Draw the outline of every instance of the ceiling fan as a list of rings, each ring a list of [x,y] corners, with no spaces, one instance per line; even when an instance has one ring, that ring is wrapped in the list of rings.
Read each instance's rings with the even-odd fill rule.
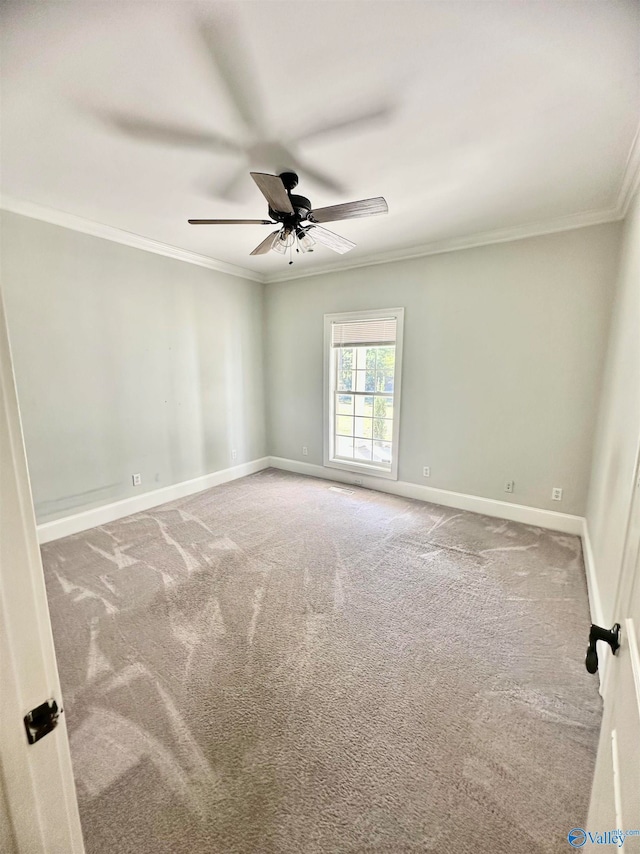
[[[298,176],[295,172],[287,171],[276,175],[254,172],[249,173],[267,201],[270,219],[189,219],[189,224],[196,225],[258,224],[269,225],[280,223],[280,227],[259,244],[250,254],[255,255],[265,254],[271,250],[290,257],[289,264],[293,264],[292,251],[307,253],[313,250],[316,242],[326,246],[341,255],[355,247],[355,243],[320,226],[319,223],[362,217],[388,212],[387,202],[383,197],[379,197],[313,209],[308,198],[290,192],[298,185]]]

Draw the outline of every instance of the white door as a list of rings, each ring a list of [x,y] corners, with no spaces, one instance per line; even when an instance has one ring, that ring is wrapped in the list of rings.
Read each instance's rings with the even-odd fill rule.
[[[3,854],[82,854],[83,848],[64,714],[57,727],[34,744],[29,744],[23,718],[31,710],[53,697],[60,706],[61,697],[25,455],[2,297],[0,292],[0,714],[0,839]]]
[[[640,851],[640,541],[640,465],[636,465],[635,486],[630,513],[618,592],[615,619],[621,626],[621,645],[615,657],[605,653],[606,644],[598,643],[599,659],[607,655],[606,668],[603,686],[604,716],[599,745],[584,848],[589,851],[592,843],[598,844],[597,834],[603,835],[601,844],[615,845],[626,854]],[[625,832],[626,836],[606,837],[606,833],[613,830]],[[577,832],[573,844],[577,848],[584,837]]]

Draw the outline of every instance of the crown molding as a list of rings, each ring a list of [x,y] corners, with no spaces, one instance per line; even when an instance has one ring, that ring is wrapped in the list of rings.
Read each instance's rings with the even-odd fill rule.
[[[473,234],[463,237],[446,239],[402,250],[395,250],[378,255],[366,257],[352,263],[340,263],[325,265],[301,273],[284,271],[265,275],[264,280],[266,284],[305,278],[323,274],[372,266],[434,255],[549,234],[621,220],[625,218],[632,200],[640,186],[640,127],[639,123],[628,154],[615,206],[611,208],[589,211],[540,222],[530,223],[504,229]]]
[[[632,199],[640,186],[640,128],[639,124],[629,151],[615,207],[588,211],[548,220],[524,224],[503,229],[481,232],[457,238],[448,238],[412,247],[364,257],[354,262],[327,264],[302,272],[288,272],[265,274],[176,247],[130,232],[82,218],[75,215],[5,195],[0,200],[1,209],[150,252],[264,284],[296,280],[331,273],[419,258],[500,243],[508,242],[621,220],[626,216]]]
[[[625,168],[618,197],[617,208],[620,213],[620,218],[624,218],[628,211],[631,202],[636,192],[640,186],[640,124],[639,124],[626,161]]]
[[[90,220],[62,211],[50,208],[3,194],[0,200],[0,209],[10,212],[124,245],[241,278],[261,283],[265,283],[265,276],[260,273],[203,255],[160,242],[150,238]]]
[[[304,278],[336,272],[408,260],[500,243],[508,242],[621,220],[624,216],[616,206],[615,208],[589,211],[540,222],[530,223],[498,230],[478,233],[458,238],[449,238],[401,250],[394,250],[378,255],[365,257],[353,263],[328,265],[317,267],[302,273],[288,273],[266,275],[265,280],[267,284]]]

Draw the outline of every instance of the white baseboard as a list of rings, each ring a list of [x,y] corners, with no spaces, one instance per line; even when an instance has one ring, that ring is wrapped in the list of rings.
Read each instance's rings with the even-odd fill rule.
[[[270,466],[283,470],[353,485],[356,477],[362,480],[363,487],[463,510],[467,510],[498,518],[525,523],[570,534],[582,535],[584,543],[585,520],[581,517],[430,487],[403,481],[393,481],[366,475],[359,475],[309,463],[276,457],[266,457],[197,478],[145,493],[38,525],[38,539],[41,544],[65,537],[160,505],[262,470]],[[589,574],[592,563],[590,544],[584,548],[590,594],[592,587]]]
[[[41,544],[65,537],[160,505],[254,473],[267,468],[270,464],[268,456],[186,481],[98,507],[46,523],[37,526],[38,539]]]
[[[444,490],[403,481],[393,481],[366,475],[358,475],[314,464],[276,457],[270,457],[270,465],[275,468],[353,485],[356,478],[362,481],[363,487],[459,509],[575,535],[582,535],[584,527],[584,517],[567,514],[460,493]]]

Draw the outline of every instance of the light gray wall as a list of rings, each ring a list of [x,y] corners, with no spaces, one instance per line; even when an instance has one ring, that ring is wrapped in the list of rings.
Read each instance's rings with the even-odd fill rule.
[[[605,625],[611,625],[620,615],[614,615],[615,596],[622,562],[626,526],[629,515],[634,485],[634,469],[640,441],[640,194],[637,194],[625,222],[617,290],[608,351],[587,513],[587,520]]]
[[[398,479],[469,494],[582,515],[585,510],[598,396],[615,280],[621,225],[615,223],[518,241],[267,285],[266,301],[267,423],[271,455],[302,461],[301,448],[306,444],[310,454],[303,460],[321,465],[323,440],[323,314],[331,312],[405,306],[404,358]],[[564,488],[562,503],[550,500],[553,486]],[[514,495],[504,493],[504,481],[515,479]],[[430,480],[422,479],[422,466],[431,466]]]
[[[470,494],[578,514],[585,512],[595,419],[622,225],[610,224],[553,235],[268,285],[265,306],[264,286],[5,212],[2,219],[2,275],[36,510],[40,523],[231,466],[234,447],[238,463],[270,454],[300,461],[302,445],[310,447],[305,461],[322,464],[322,334],[324,313],[401,305],[406,308],[399,479]],[[265,439],[263,362],[265,366],[269,448]],[[564,488],[563,503],[550,501],[552,485]],[[131,486],[132,473],[142,473],[142,488]],[[507,479],[516,480],[512,497],[503,492]],[[431,479],[422,479],[422,465],[431,465]],[[267,336],[263,352],[263,310]]]
[[[42,522],[216,471],[266,455],[263,366],[263,285],[6,212],[2,216],[2,279],[37,520]],[[142,487],[132,487],[131,474],[142,474]],[[231,449],[237,449],[237,461],[232,461]]]

